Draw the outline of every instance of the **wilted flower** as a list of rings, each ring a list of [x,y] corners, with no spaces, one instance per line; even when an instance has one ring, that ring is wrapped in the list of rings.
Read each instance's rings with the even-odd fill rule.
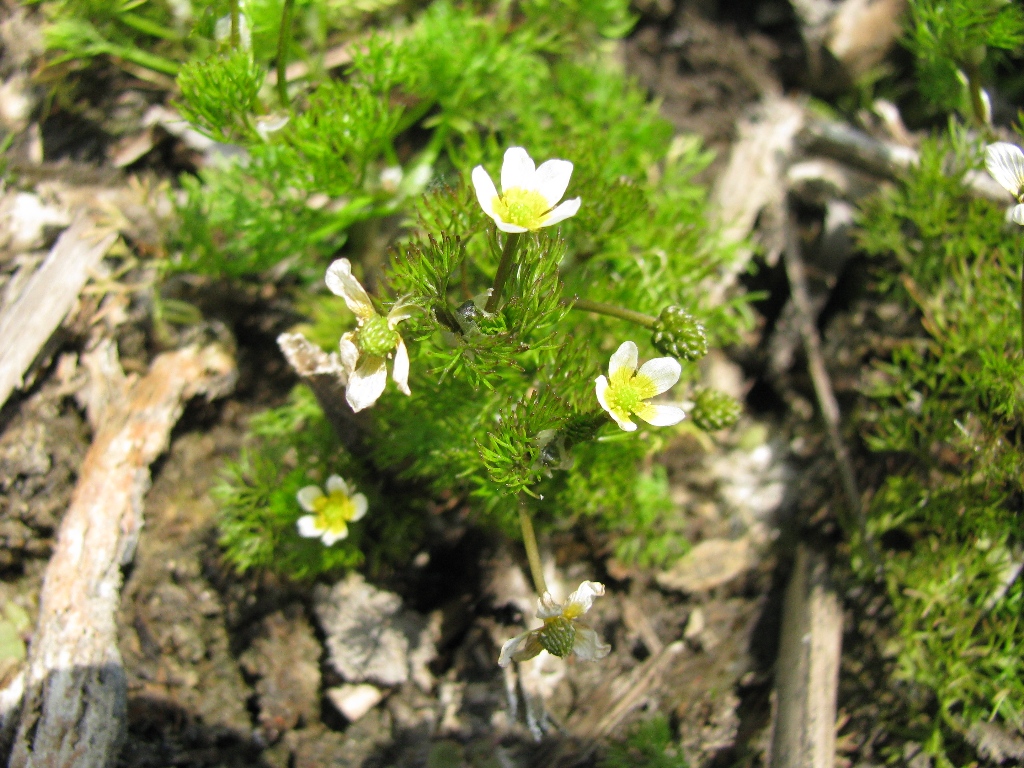
[[[1024,225],[1024,152],[1016,145],[1004,142],[999,142],[986,146],[986,168],[996,181],[1009,192],[1019,204],[1011,209],[1009,216],[1017,224]]]
[[[637,371],[638,349],[633,341],[625,341],[611,357],[609,367],[609,377],[599,376],[595,381],[598,401],[624,431],[634,431],[638,427],[629,419],[632,413],[654,426],[670,426],[676,424],[685,417],[685,412],[676,406],[666,405],[654,405],[647,400],[668,390],[679,380],[682,366],[674,359],[668,357],[649,360]]]
[[[411,316],[411,305],[398,301],[386,317],[378,314],[360,283],[352,274],[350,260],[343,258],[332,263],[326,274],[326,283],[330,290],[344,299],[349,309],[356,315],[358,326],[356,330],[343,334],[339,343],[341,362],[348,372],[346,398],[353,411],[357,412],[374,404],[384,390],[387,376],[386,359],[394,356],[392,377],[402,392],[408,396],[409,355],[403,340],[395,328],[403,320]]]
[[[542,627],[522,633],[504,643],[499,656],[499,665],[504,668],[513,661],[519,662],[533,658],[543,650],[563,658],[573,653],[581,659],[589,661],[604,658],[610,651],[610,646],[602,642],[595,631],[578,619],[591,608],[595,597],[603,595],[605,590],[603,584],[585,580],[576,591],[562,604],[556,604],[548,593],[543,596],[537,616],[545,622]]]
[[[297,524],[299,534],[304,537],[320,537],[326,546],[330,546],[348,536],[348,523],[358,521],[365,515],[368,505],[366,496],[361,493],[352,493],[347,483],[339,475],[331,475],[326,482],[327,495],[317,485],[305,486],[297,492],[297,498],[302,509],[310,513],[299,518]]]
[[[538,168],[523,147],[511,147],[505,152],[501,173],[502,192],[499,196],[493,182],[483,166],[473,168],[472,179],[478,200],[485,213],[493,219],[500,230],[511,233],[534,231],[560,222],[576,214],[581,204],[580,197],[568,200],[558,205],[569,183],[573,167],[571,162],[558,159],[547,160]]]

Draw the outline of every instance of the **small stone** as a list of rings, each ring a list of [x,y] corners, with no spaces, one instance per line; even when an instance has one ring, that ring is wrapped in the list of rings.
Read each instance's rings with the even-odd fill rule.
[[[700,543],[684,556],[670,569],[656,574],[656,581],[662,588],[689,593],[706,592],[728,583],[752,568],[756,563],[756,555],[747,539],[732,540],[718,539],[711,539]]]
[[[314,608],[320,624],[326,635],[329,663],[346,681],[354,683],[370,681],[383,686],[400,685],[411,679],[422,687],[430,685],[432,681],[428,666],[436,655],[437,627],[420,614],[403,608],[400,596],[369,585],[359,574],[352,574],[329,589],[321,584],[314,592]]]
[[[684,630],[684,638],[692,641],[697,639],[705,629],[706,623],[703,610],[697,606],[689,615],[686,626]]]
[[[327,689],[326,695],[335,708],[350,722],[354,722],[360,719],[384,699],[384,694],[382,690],[372,685],[365,684],[347,684]]]

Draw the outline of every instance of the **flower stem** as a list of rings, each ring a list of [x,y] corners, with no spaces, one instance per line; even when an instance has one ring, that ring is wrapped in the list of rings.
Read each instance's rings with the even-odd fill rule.
[[[541,560],[534,530],[525,502],[521,497],[519,502],[518,515],[524,544],[536,592],[542,598],[548,591],[545,582]]]
[[[484,308],[485,313],[493,314],[497,309],[500,302],[502,291],[514,264],[515,256],[522,233],[508,233],[505,242],[500,261],[488,299]]]
[[[240,46],[240,15],[239,0],[230,0],[230,45],[233,50],[237,50]]]
[[[599,302],[582,299],[575,299],[572,305],[572,309],[606,315],[629,321],[649,329],[653,328],[658,319],[653,316],[627,309]]]
[[[978,125],[984,128],[990,126],[990,121],[991,117],[986,108],[981,83],[981,75],[979,67],[973,64],[963,66],[965,67],[968,84],[968,89],[975,120]]]
[[[294,0],[284,0],[278,40],[276,63],[278,96],[283,108],[289,108],[289,101],[286,72],[287,66],[287,51],[291,33]]]

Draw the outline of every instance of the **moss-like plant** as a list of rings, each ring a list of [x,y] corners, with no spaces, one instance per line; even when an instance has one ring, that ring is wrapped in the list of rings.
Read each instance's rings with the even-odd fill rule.
[[[982,147],[957,131],[950,139],[924,145],[920,163],[899,186],[872,199],[864,208],[860,241],[866,252],[885,259],[878,273],[880,288],[920,319],[920,332],[898,344],[889,360],[879,367],[870,405],[862,414],[864,439],[873,450],[888,454],[891,472],[869,506],[869,528],[879,542],[895,547],[884,554],[884,574],[900,625],[900,673],[936,692],[944,727],[962,735],[976,722],[994,720],[1019,730],[1024,724],[1024,632],[1021,613],[1024,589],[1020,580],[1024,449],[1024,352],[1021,348],[1018,283],[1024,242],[1018,225],[1005,222],[1005,208],[971,197],[963,183],[964,172],[979,165]]]

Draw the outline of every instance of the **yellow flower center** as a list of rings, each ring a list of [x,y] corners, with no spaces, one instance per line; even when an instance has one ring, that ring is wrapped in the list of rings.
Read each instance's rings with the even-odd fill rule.
[[[532,231],[539,229],[543,224],[550,210],[548,202],[544,196],[537,191],[514,187],[494,198],[493,205],[494,212],[505,222],[519,226]]]
[[[313,512],[316,516],[317,527],[321,530],[333,533],[342,533],[347,530],[347,524],[353,517],[355,513],[355,508],[351,498],[339,490],[316,499],[312,502]]]

